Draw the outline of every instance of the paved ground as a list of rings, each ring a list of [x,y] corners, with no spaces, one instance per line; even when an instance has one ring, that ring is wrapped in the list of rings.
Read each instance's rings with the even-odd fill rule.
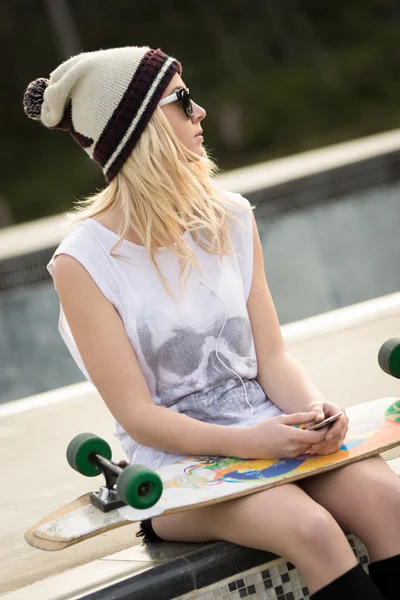
[[[24,542],[23,531],[51,511],[88,490],[91,482],[70,469],[64,457],[67,444],[74,435],[82,431],[91,431],[107,438],[115,451],[115,458],[123,458],[118,442],[112,436],[112,420],[100,397],[94,392],[83,397],[17,414],[0,417],[0,453],[2,457],[2,490],[0,520],[2,543],[0,547],[0,594],[17,589],[33,582],[118,551],[136,543],[136,525],[121,528],[57,553],[48,553],[33,549]],[[307,341],[288,344],[295,357],[299,358],[328,399],[347,406],[385,396],[400,396],[400,382],[388,376],[379,369],[376,358],[381,342],[399,333],[400,315],[382,318]],[[385,454],[386,458],[400,455],[400,450]]]

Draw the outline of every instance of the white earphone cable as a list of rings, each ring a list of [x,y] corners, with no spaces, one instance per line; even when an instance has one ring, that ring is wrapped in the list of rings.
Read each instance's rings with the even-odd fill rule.
[[[250,422],[253,416],[253,408],[248,398],[246,387],[241,376],[232,369],[225,364],[221,359],[218,353],[218,345],[226,323],[227,319],[227,308],[225,304],[219,296],[210,288],[202,282],[199,283],[203,285],[209,289],[217,299],[221,301],[225,309],[225,317],[224,322],[218,337],[215,350],[217,358],[221,364],[239,378],[243,387],[245,396],[246,402],[250,408],[250,416],[246,423],[246,424]]]

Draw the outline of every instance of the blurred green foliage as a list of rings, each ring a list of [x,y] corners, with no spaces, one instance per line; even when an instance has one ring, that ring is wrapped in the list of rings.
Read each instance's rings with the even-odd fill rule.
[[[358,0],[327,3],[315,0],[150,0],[138,4],[129,0],[54,0],[54,8],[63,4],[69,8],[78,51],[129,45],[146,45],[162,49],[182,62],[184,79],[197,102],[207,109],[207,117],[203,122],[206,144],[222,170],[398,127],[400,123],[399,81],[400,53],[400,3],[396,0]],[[51,131],[25,117],[22,107],[22,97],[27,84],[37,77],[46,76],[69,56],[52,19],[49,0],[3,0],[0,4],[0,49],[1,53],[0,122],[3,143],[0,148],[1,196],[9,203],[15,223],[58,213],[71,207],[74,197],[79,197],[105,185],[101,170],[65,132]]]

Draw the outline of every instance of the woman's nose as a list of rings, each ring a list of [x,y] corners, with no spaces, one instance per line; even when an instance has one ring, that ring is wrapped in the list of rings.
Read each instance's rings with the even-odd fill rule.
[[[200,121],[206,117],[206,111],[204,108],[197,104],[192,101],[193,103],[193,120],[196,121]]]

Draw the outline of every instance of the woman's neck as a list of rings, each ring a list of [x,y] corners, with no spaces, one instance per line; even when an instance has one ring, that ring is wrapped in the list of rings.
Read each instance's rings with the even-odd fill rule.
[[[108,211],[95,216],[96,217],[92,217],[99,222],[99,223],[113,232],[117,235],[120,235],[119,231],[122,227],[122,216],[116,212]],[[144,244],[139,236],[135,231],[131,229],[126,235],[125,239],[137,245],[144,246]],[[182,236],[185,230],[182,227]]]

